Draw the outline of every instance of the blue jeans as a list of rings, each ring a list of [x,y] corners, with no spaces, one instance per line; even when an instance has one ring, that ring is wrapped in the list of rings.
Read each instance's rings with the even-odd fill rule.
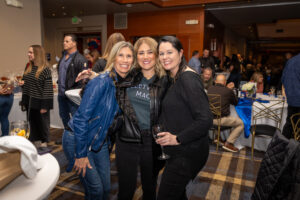
[[[88,152],[88,158],[90,163],[92,167],[92,169],[86,168],[86,174],[83,178],[80,174],[80,179],[85,189],[85,199],[90,200],[107,200],[109,199],[110,187],[110,164],[109,155],[108,144],[106,141],[98,153],[91,151]]]
[[[68,123],[70,119],[70,115],[73,116],[78,108],[79,106],[74,103],[65,96],[62,96],[58,95],[59,113],[59,114],[61,118],[65,129],[68,128]]]
[[[110,186],[110,164],[108,147],[108,143],[106,141],[99,152],[88,151],[88,158],[91,165],[92,169],[87,168],[85,177],[80,176],[81,183],[82,183],[85,189],[85,199],[90,200],[98,199],[101,200],[106,200],[109,198]],[[64,152],[69,162],[66,171],[69,172],[71,171],[74,165],[75,159],[75,137],[73,132],[65,130],[63,136],[62,144]]]
[[[68,165],[66,169],[67,172],[71,172],[73,168],[75,160],[75,139],[74,134],[73,132],[68,130],[64,130],[63,136],[62,139],[62,145],[64,153],[68,161]]]
[[[9,131],[9,123],[8,116],[10,111],[13,104],[14,96],[13,94],[9,95],[0,95],[0,118],[1,128],[2,136],[8,135]]]

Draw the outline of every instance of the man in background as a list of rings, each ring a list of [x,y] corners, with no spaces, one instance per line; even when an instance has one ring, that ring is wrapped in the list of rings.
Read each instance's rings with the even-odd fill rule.
[[[206,89],[206,91],[209,87],[213,85],[213,82],[212,69],[208,67],[206,68],[204,68],[203,73],[201,75],[201,79],[204,86],[204,89]]]
[[[192,54],[192,58],[190,59],[188,65],[190,66],[188,67],[192,67],[198,74],[201,74],[201,64],[199,59],[200,55],[198,50],[194,50]]]
[[[210,56],[209,55],[209,51],[208,49],[204,49],[203,54],[203,55],[200,59],[202,69],[206,68],[208,67],[212,69],[214,75],[215,70],[214,61],[214,59]]]
[[[64,50],[63,56],[60,60],[58,64],[58,94],[59,114],[62,120],[65,130],[71,130],[68,126],[68,122],[70,118],[77,110],[78,106],[70,100],[68,98],[65,94],[65,91],[72,89],[81,88],[82,86],[82,82],[75,82],[77,76],[82,70],[87,68],[87,61],[84,56],[80,54],[77,50],[77,38],[73,33],[65,35],[63,44]],[[60,141],[56,142],[60,144]]]
[[[293,136],[293,132],[290,118],[293,114],[298,113],[300,113],[300,54],[297,54],[299,55],[293,57],[288,60],[284,69],[283,74],[281,79],[282,83],[282,90],[285,95],[287,99],[288,107],[288,112],[286,120],[286,122],[283,129],[282,134],[289,139],[294,137]]]
[[[224,150],[232,152],[237,152],[238,150],[234,145],[235,142],[242,132],[244,128],[244,125],[242,120],[238,117],[234,117],[230,116],[230,105],[237,105],[238,101],[238,99],[235,95],[232,89],[234,88],[234,83],[230,83],[226,85],[226,77],[223,75],[218,75],[215,81],[215,85],[209,87],[207,93],[210,94],[219,94],[221,97],[221,126],[225,126],[232,127],[233,129],[230,134],[226,141],[222,147]],[[213,122],[214,125],[218,125],[218,123],[217,119],[214,119]]]

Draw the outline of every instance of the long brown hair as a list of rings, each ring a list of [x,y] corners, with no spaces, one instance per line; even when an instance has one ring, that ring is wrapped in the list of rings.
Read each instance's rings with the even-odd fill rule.
[[[114,33],[110,35],[107,41],[104,52],[102,58],[107,60],[109,56],[111,50],[115,44],[121,41],[125,41],[125,40],[124,36],[120,33]]]
[[[44,48],[40,45],[33,45],[29,46],[33,49],[34,58],[32,63],[31,61],[29,65],[26,69],[24,73],[25,74],[26,74],[30,73],[32,69],[32,65],[37,66],[38,68],[36,73],[35,76],[38,80],[40,74],[47,66],[46,58],[45,53],[45,52]]]

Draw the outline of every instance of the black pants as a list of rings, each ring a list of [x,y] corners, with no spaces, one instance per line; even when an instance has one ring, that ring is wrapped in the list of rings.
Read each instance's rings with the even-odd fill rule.
[[[137,184],[137,180],[138,166],[140,167],[141,178],[143,193],[143,200],[155,200],[156,196],[156,192],[157,174],[154,169],[154,159],[152,150],[153,140],[151,135],[146,136],[142,135],[142,143],[130,143],[122,142],[117,137],[116,146],[116,163],[118,171],[118,179],[119,187],[118,200],[131,200],[135,192]]]
[[[165,168],[162,177],[159,189],[158,194],[157,200],[187,200],[186,193],[186,187],[190,180],[194,179],[205,164],[208,158],[209,149],[208,138],[207,141],[202,144],[197,151],[188,153],[188,155],[184,155],[176,157],[172,156],[167,160]]]
[[[41,140],[41,142],[48,142],[49,133],[50,125],[50,113],[49,109],[46,113],[41,114],[39,109],[30,109],[29,116],[30,129],[30,133],[29,140],[33,142],[36,141]]]
[[[300,113],[300,107],[298,107],[288,106],[288,112],[285,125],[284,125],[283,129],[282,134],[289,139],[294,137],[293,132],[292,126],[290,118],[293,114]]]

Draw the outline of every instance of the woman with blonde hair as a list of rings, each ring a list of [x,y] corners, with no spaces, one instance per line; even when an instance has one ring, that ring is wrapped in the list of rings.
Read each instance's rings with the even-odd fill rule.
[[[126,81],[121,82],[118,86],[117,96],[119,105],[124,114],[140,132],[140,139],[133,138],[127,130],[122,129],[117,136],[116,145],[116,161],[118,173],[118,182],[119,188],[118,199],[123,200],[132,199],[136,188],[138,168],[140,169],[143,194],[143,200],[151,200],[156,199],[156,190],[157,176],[164,163],[159,162],[157,158],[160,154],[160,147],[154,141],[151,130],[153,125],[157,124],[161,109],[160,104],[165,94],[168,87],[168,80],[165,72],[158,60],[157,43],[153,38],[147,37],[142,37],[136,41],[134,48],[134,52],[136,56],[135,69],[131,72]]]
[[[101,58],[96,60],[93,65],[92,70],[95,72],[102,72],[104,69],[111,50],[115,44],[121,41],[125,41],[125,40],[124,36],[120,33],[115,33],[111,34],[107,41],[103,55]]]
[[[53,91],[51,71],[47,65],[46,60],[45,52],[43,47],[39,45],[31,45],[28,50],[28,54],[29,62],[26,67],[23,77],[23,83],[22,104],[26,109],[28,113],[30,126],[30,134],[29,139],[37,145],[43,147],[47,147],[48,137],[49,137],[50,119],[50,109],[53,109]]]
[[[70,163],[68,168],[72,169],[74,163],[74,168],[80,176],[81,183],[84,185],[85,191],[85,199],[91,200],[98,199],[106,200],[109,198],[110,186],[110,165],[108,145],[109,139],[107,136],[108,129],[112,123],[115,116],[119,108],[117,103],[116,94],[116,89],[115,85],[118,80],[126,77],[132,66],[134,60],[133,47],[129,42],[122,41],[116,44],[112,49],[107,61],[107,65],[104,71],[100,75],[89,81],[84,90],[80,106],[69,123],[69,127],[73,130],[71,131],[65,130],[63,137],[63,149]]]
[[[253,73],[253,74],[250,80],[251,82],[255,82],[256,84],[256,92],[259,93],[263,93],[264,89],[264,78],[262,73],[260,72],[257,72]]]

